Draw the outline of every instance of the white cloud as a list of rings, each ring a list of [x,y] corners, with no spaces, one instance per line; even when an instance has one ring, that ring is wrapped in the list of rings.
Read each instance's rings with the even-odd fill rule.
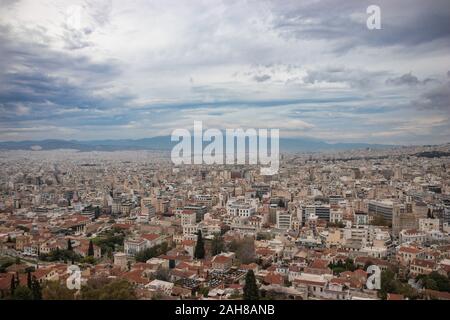
[[[349,1],[343,4],[332,1],[242,1],[104,1],[22,0],[7,4],[0,13],[0,35],[9,41],[4,46],[4,56],[0,60],[0,79],[15,76],[16,85],[23,89],[21,93],[32,94],[33,101],[16,101],[18,93],[5,84],[0,87],[10,94],[1,99],[5,118],[0,124],[1,128],[14,124],[18,132],[25,132],[32,122],[49,130],[46,136],[52,136],[52,124],[88,138],[109,137],[139,137],[166,133],[176,127],[192,125],[194,118],[202,119],[211,126],[278,127],[286,134],[315,136],[329,139],[382,141],[389,135],[409,144],[408,130],[396,128],[391,115],[400,116],[410,106],[407,117],[414,121],[423,115],[413,103],[419,101],[437,102],[426,95],[429,89],[439,85],[433,83],[413,88],[406,86],[393,87],[386,84],[386,79],[398,79],[409,74],[418,79],[432,78],[445,83],[450,64],[449,43],[445,30],[441,0],[429,5],[419,2],[406,7],[390,1],[381,1],[385,29],[376,34],[365,31],[365,8],[360,1]],[[22,81],[22,74],[39,74],[53,84],[45,89]],[[74,28],[68,16],[73,5],[81,8],[80,28]],[[436,123],[422,123],[420,132],[431,141]],[[430,110],[430,118],[441,116],[442,108]],[[411,24],[418,16],[423,26]],[[295,107],[311,110],[296,113]],[[11,52],[21,49],[13,58]]]

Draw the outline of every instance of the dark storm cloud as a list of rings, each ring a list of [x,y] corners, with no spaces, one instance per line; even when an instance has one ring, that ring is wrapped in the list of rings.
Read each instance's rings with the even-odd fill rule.
[[[400,85],[407,85],[412,86],[417,85],[421,83],[416,76],[414,76],[410,73],[399,76],[401,77],[391,78],[387,79],[386,82],[387,84]]]
[[[327,1],[302,2],[298,1],[291,2],[290,5],[277,7],[274,28],[279,31],[281,35],[296,37],[302,39],[325,40],[337,40],[334,45],[330,44],[330,50],[339,51],[347,51],[356,46],[399,46],[410,47],[440,41],[450,44],[450,13],[448,1],[438,0],[428,2],[420,1],[379,1],[375,3],[371,1],[342,1],[331,0]],[[382,30],[369,30],[366,26],[366,8],[373,4],[380,5]]]
[[[379,71],[375,72],[371,71],[367,71],[362,69],[353,69],[342,67],[329,67],[312,70],[308,70],[306,76],[302,79],[307,83],[313,84],[317,82],[344,83],[348,84],[352,87],[357,88],[366,88],[370,85],[378,82],[380,78],[386,76],[388,72]]]
[[[256,75],[252,78],[257,82],[263,82],[267,81],[271,79],[271,76],[266,74],[265,74],[263,75]]]
[[[436,80],[431,78],[427,78],[423,80],[420,80],[410,72],[401,76],[387,79],[385,84],[399,86],[403,85],[410,86],[425,85],[429,83],[436,83],[440,82]]]
[[[111,87],[108,80],[119,75],[121,70],[113,63],[94,63],[89,58],[81,56],[74,57],[66,53],[51,50],[47,45],[16,41],[7,27],[1,27],[0,32],[0,61],[2,69],[0,73],[0,107],[2,111],[1,122],[23,121],[49,119],[47,120],[80,117],[95,116],[91,109],[106,109],[116,105],[122,105],[132,99],[131,95],[123,94],[109,95],[105,97],[99,96],[95,93]]]
[[[421,95],[420,99],[414,102],[417,106],[423,109],[435,109],[445,111],[450,111],[450,81],[445,84],[443,84]]]

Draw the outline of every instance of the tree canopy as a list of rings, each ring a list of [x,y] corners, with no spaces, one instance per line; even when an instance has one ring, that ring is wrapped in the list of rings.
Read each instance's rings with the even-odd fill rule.
[[[81,299],[86,300],[132,300],[136,299],[136,295],[133,286],[127,281],[123,279],[116,280],[110,281],[107,279],[96,279],[98,280],[89,281],[87,285],[81,288]]]
[[[163,242],[162,244],[154,246],[155,247],[148,248],[142,251],[141,251],[135,255],[135,258],[137,262],[145,262],[150,259],[154,257],[156,257],[167,252],[169,248],[167,242]]]
[[[197,241],[194,253],[194,257],[197,259],[203,259],[205,255],[205,251],[204,242],[202,236],[201,230],[199,230],[197,236]]]
[[[259,291],[256,283],[256,279],[253,270],[249,270],[246,275],[245,280],[245,284],[243,290],[243,299],[246,300],[258,300],[259,298]]]

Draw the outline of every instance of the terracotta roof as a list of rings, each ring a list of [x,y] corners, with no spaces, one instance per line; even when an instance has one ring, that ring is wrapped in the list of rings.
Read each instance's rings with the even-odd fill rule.
[[[264,278],[264,282],[270,284],[281,285],[284,283],[284,279],[283,278],[280,274],[272,273],[268,273]]]
[[[399,252],[411,253],[412,254],[417,254],[421,252],[421,250],[417,248],[413,247],[408,247],[404,246],[399,249]]]
[[[10,288],[11,283],[11,279],[14,274],[12,273],[7,273],[5,274],[0,274],[0,290],[9,290]]]
[[[315,285],[322,286],[326,284],[326,281],[317,281],[302,279],[294,279],[293,282],[298,284]]]
[[[214,257],[212,261],[215,263],[223,263],[221,264],[231,262],[232,259],[229,257],[227,257],[223,255],[218,255]]]
[[[445,300],[450,300],[450,293],[448,292],[441,292],[439,291],[426,289],[425,292],[428,296],[438,299]]]
[[[388,293],[387,296],[387,300],[404,300],[404,296],[400,294]]]
[[[255,263],[252,263],[248,264],[241,264],[239,268],[239,269],[243,270],[247,270],[259,268],[257,267],[259,266]]]
[[[334,278],[330,280],[330,283],[337,284],[348,285],[348,280],[341,278]]]
[[[267,256],[273,255],[275,252],[275,251],[270,249],[264,248],[260,248],[256,250],[256,254],[258,255]]]
[[[184,240],[182,243],[183,246],[194,246],[196,242],[197,241],[192,240]]]
[[[321,259],[315,259],[311,264],[309,267],[311,268],[320,269],[328,269],[328,261]]]
[[[144,285],[150,282],[150,280],[142,276],[142,271],[140,270],[132,270],[134,271],[127,272],[122,274],[122,277],[130,281],[131,282],[140,284],[144,284]]]
[[[161,236],[157,234],[145,234],[141,236],[143,237],[142,238],[146,239],[147,240],[152,241],[159,238]]]
[[[428,268],[435,268],[436,265],[433,261],[420,259],[414,259],[411,264],[412,265]]]

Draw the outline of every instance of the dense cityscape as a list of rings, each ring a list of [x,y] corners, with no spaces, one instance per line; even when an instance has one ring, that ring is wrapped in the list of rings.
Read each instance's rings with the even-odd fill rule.
[[[249,318],[284,319],[317,316],[331,319],[355,316],[385,318],[391,305],[405,319],[422,312],[437,317],[436,304],[446,307],[450,294],[450,0],[130,0],[0,0],[0,311],[3,320],[9,312],[25,317],[126,318],[139,317],[175,320]]]
[[[403,147],[326,152],[282,154],[279,174],[261,177],[257,166],[235,165],[172,165],[168,152],[149,151],[81,152],[75,150],[4,150],[0,152],[0,290],[2,299],[181,299],[214,300],[237,299],[286,300],[450,299],[450,178],[450,144],[438,146]],[[370,265],[379,267],[380,287],[369,285]],[[73,281],[71,267],[76,266],[80,276]]]

